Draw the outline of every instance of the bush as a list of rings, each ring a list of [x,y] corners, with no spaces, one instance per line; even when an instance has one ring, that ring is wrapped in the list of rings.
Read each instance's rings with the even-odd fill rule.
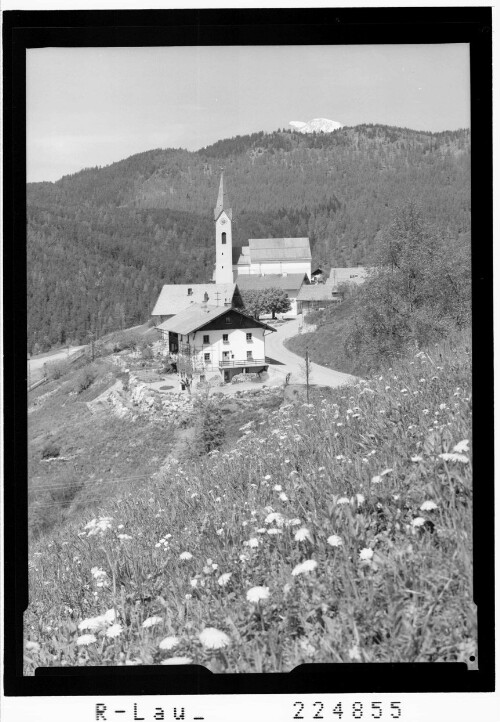
[[[56,362],[47,366],[49,378],[56,380],[60,378],[68,373],[70,369],[70,364],[64,361]]]
[[[141,355],[142,359],[145,360],[151,360],[153,357],[153,352],[150,346],[146,345],[142,348]]]
[[[41,459],[53,458],[57,458],[60,454],[60,449],[55,443],[51,442],[47,442],[43,448],[41,454]]]
[[[123,389],[124,391],[128,391],[129,387],[130,374],[127,372],[120,372],[116,374],[117,381],[118,380],[122,382]]]
[[[75,386],[75,390],[77,394],[81,393],[91,386],[95,379],[97,375],[95,369],[91,367],[87,367],[80,373],[76,380]]]
[[[117,353],[124,350],[136,350],[140,344],[143,339],[141,334],[135,331],[131,331],[127,332],[124,331],[117,334],[113,340],[114,346],[114,352]]]
[[[198,446],[202,453],[207,453],[221,447],[224,441],[225,435],[225,431],[223,423],[223,416],[221,411],[216,405],[209,403],[204,408],[201,425],[199,431]]]

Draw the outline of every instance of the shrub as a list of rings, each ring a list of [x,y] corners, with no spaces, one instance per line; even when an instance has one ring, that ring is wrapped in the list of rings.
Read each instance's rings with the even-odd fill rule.
[[[52,458],[57,458],[60,454],[60,448],[53,442],[48,441],[44,446],[41,453],[41,458],[43,459]]]
[[[75,388],[77,394],[81,393],[91,386],[94,381],[96,377],[96,373],[95,369],[90,366],[82,370],[82,371],[76,379]]]
[[[142,348],[141,355],[143,360],[149,360],[153,358],[153,352],[150,346],[146,345]]]
[[[117,380],[121,381],[122,383],[123,389],[124,391],[128,391],[129,386],[130,374],[127,372],[118,372],[116,375]]]
[[[70,364],[64,361],[56,362],[47,366],[49,378],[56,380],[60,378],[68,373],[70,369]]]

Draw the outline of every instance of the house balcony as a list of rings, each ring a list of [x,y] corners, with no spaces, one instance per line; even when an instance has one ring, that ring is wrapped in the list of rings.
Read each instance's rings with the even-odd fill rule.
[[[247,367],[254,366],[262,366],[266,364],[265,359],[245,358],[247,359],[237,359],[223,360],[219,361],[219,367],[222,368]]]

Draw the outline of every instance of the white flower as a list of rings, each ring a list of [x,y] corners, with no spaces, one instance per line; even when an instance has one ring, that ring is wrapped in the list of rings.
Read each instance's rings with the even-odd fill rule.
[[[40,644],[34,641],[27,641],[25,647],[27,651],[29,651],[38,652],[40,649]]]
[[[468,452],[469,450],[469,442],[466,438],[456,444],[453,448],[453,451],[459,453]]]
[[[342,538],[335,534],[328,537],[327,542],[330,546],[337,547],[342,546],[343,543]]]
[[[192,663],[192,659],[188,657],[184,656],[180,656],[176,657],[172,657],[161,661],[160,664],[163,665],[183,665]]]
[[[369,561],[372,559],[373,555],[373,550],[369,548],[363,548],[359,553],[360,560],[363,561]]]
[[[419,462],[423,461],[423,457],[419,455],[417,455],[411,457],[411,461],[415,463],[419,463]]]
[[[133,537],[127,534],[118,534],[117,536],[120,540],[124,541],[125,540],[131,540]]]
[[[163,622],[163,618],[158,616],[154,616],[147,618],[142,624],[143,628],[148,628],[161,623]]]
[[[267,481],[271,479],[271,474],[270,476],[269,474],[265,476],[264,479],[265,480]]]
[[[355,495],[356,500],[359,506],[363,504],[365,502],[365,498],[361,493],[360,495],[359,493]]]
[[[288,526],[298,526],[302,523],[300,519],[298,518],[294,518],[292,519],[286,520],[285,525]]]
[[[224,533],[224,529],[223,528],[219,528],[221,529],[216,530],[217,535],[219,535],[219,536],[223,534]]]
[[[179,557],[180,560],[189,560],[193,558],[193,556],[190,552],[186,551],[184,552],[182,552]]]
[[[102,570],[97,567],[93,567],[91,570],[91,573],[94,578],[99,580],[103,579],[108,576],[107,575],[106,571]]]
[[[86,634],[77,638],[76,642],[77,646],[86,646],[93,643],[97,641],[96,637],[92,634]]]
[[[271,528],[266,532],[270,535],[275,535],[282,534],[282,533],[281,529],[273,528]]]
[[[425,500],[420,507],[420,510],[425,511],[431,511],[437,508],[437,505],[434,501],[430,500]]]
[[[114,638],[120,635],[123,630],[123,628],[120,624],[116,623],[110,626],[106,632],[106,636],[112,638]]]
[[[458,453],[443,453],[438,456],[445,461],[455,462],[468,463],[469,459],[465,455]]]
[[[224,632],[212,627],[207,627],[200,633],[199,638],[204,647],[211,649],[219,649],[228,646],[230,643],[230,637]]]
[[[190,585],[194,588],[198,585],[198,579],[196,578],[192,578],[190,581]]]
[[[302,528],[298,529],[293,538],[297,541],[303,541],[307,539],[307,540],[312,541],[311,535],[308,529],[304,527],[300,527]]]
[[[246,544],[246,545],[251,548],[255,548],[259,546],[259,540],[256,538],[250,538]]]
[[[91,617],[93,618],[84,619],[77,627],[81,630],[87,630],[95,631],[99,629],[104,626],[106,622],[103,616]]]
[[[285,520],[283,516],[283,515],[278,512],[274,512],[269,514],[268,515],[265,519],[265,524],[270,524],[275,521],[278,526],[283,526]]]
[[[312,571],[317,567],[317,563],[314,559],[309,559],[296,566],[292,571],[292,575],[295,576]]]
[[[337,500],[336,504],[339,505],[348,504],[350,503],[348,498],[346,497],[341,497]]]
[[[164,650],[168,650],[172,649],[178,645],[180,641],[178,637],[174,636],[166,636],[159,644],[159,648]]]
[[[420,517],[416,517],[412,522],[412,526],[417,527],[423,526],[424,525],[426,521],[425,518]]]
[[[281,492],[282,490],[282,486],[278,484],[276,484],[273,488],[273,490],[277,492]]]
[[[357,645],[355,645],[349,649],[348,653],[349,659],[353,660],[354,661],[362,661],[362,659],[359,648]]]
[[[284,502],[288,501],[288,499],[287,495],[283,492],[282,491],[279,495],[280,500],[282,500]]]
[[[268,598],[270,593],[268,587],[260,586],[256,586],[251,588],[247,591],[246,596],[247,600],[252,603],[257,603]]]
[[[224,573],[219,577],[218,582],[219,586],[224,587],[229,581],[232,575],[232,573]]]

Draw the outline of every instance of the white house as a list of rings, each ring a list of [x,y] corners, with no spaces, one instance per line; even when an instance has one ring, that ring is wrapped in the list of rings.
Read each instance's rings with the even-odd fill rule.
[[[236,281],[244,275],[307,274],[309,279],[311,275],[311,253],[309,240],[306,236],[296,238],[271,238],[249,239],[248,246],[240,247],[233,256],[233,269],[236,273]]]
[[[267,369],[265,349],[265,334],[275,329],[237,309],[229,307],[219,307],[203,303],[196,304],[165,321],[157,327],[172,353],[178,354],[178,359],[186,361],[192,367],[195,378],[201,381],[207,380],[213,376],[219,376],[225,381],[230,381],[233,376],[239,373],[260,372]]]

